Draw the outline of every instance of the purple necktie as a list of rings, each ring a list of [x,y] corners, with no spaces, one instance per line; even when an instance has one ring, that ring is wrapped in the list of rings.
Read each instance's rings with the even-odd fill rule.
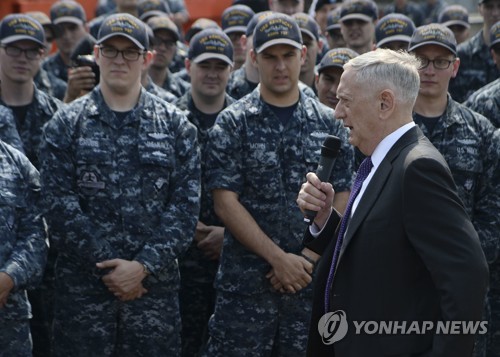
[[[330,293],[335,273],[337,263],[345,234],[351,214],[353,204],[362,187],[363,182],[368,176],[373,166],[370,156],[364,159],[359,168],[353,185],[351,191],[345,211],[345,212],[342,218],[337,240],[331,265],[325,290],[325,313],[327,313],[329,309],[329,303]]]

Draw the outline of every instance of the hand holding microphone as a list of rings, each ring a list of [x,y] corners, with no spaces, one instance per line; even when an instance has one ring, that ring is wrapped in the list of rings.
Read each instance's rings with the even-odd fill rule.
[[[332,171],[334,162],[340,148],[341,142],[339,138],[335,136],[329,135],[325,140],[321,148],[321,157],[316,172],[316,178],[314,175],[308,174],[308,182],[302,186],[297,202],[300,208],[304,211],[305,215],[304,221],[311,225],[318,212],[310,209],[310,205],[319,206],[320,210],[326,204],[331,205],[332,202],[323,202],[331,195],[333,200],[333,189],[328,182]]]

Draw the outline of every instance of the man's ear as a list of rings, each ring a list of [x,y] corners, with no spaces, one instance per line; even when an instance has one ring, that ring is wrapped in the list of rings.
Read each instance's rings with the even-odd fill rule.
[[[379,95],[379,114],[381,118],[386,119],[394,112],[395,108],[396,101],[395,100],[395,95],[393,91],[389,89],[384,89]]]
[[[301,54],[301,64],[302,66],[305,62],[307,53],[307,48],[304,44],[302,47]]]
[[[251,49],[250,51],[251,63],[254,67],[257,67],[257,53],[256,55],[255,49]]]
[[[185,67],[188,74],[190,75],[191,63],[191,61],[187,58],[185,58]]]
[[[144,57],[144,59],[143,66],[148,67],[151,63],[153,60],[154,56],[153,52],[149,51],[146,51]]]
[[[457,57],[453,64],[453,69],[452,78],[455,78],[458,72],[460,65],[460,59]]]

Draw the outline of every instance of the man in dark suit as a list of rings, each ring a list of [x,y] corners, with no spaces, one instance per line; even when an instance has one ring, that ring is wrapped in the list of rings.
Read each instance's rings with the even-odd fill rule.
[[[337,93],[339,100],[335,114],[350,130],[350,142],[369,158],[362,164],[357,179],[350,194],[356,199],[350,197],[343,222],[331,206],[334,193],[330,184],[320,182],[315,174],[309,172],[297,200],[300,208],[318,211],[314,223],[306,233],[304,244],[322,257],[318,266],[313,309],[308,345],[308,356],[358,357],[363,356],[471,356],[475,333],[464,331],[464,326],[476,326],[476,333],[486,333],[486,323],[480,321],[488,280],[488,268],[476,233],[458,197],[452,176],[444,159],[412,121],[412,109],[419,90],[418,59],[408,54],[380,49],[354,58],[345,65]],[[459,326],[454,329],[435,329],[439,326]],[[387,330],[379,329],[383,324],[390,326]]]

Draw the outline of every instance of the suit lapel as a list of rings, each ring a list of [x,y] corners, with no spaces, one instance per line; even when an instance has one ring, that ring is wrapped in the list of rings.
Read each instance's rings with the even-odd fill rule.
[[[357,231],[375,204],[382,191],[389,176],[393,168],[393,162],[405,147],[417,141],[423,134],[421,130],[416,126],[408,131],[394,144],[380,164],[371,180],[370,181],[349,223],[340,252],[339,261]]]

